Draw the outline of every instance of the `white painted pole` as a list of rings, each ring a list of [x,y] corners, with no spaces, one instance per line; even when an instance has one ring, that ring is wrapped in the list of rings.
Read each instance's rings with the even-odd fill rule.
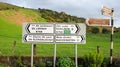
[[[56,67],[56,42],[54,45],[54,63],[53,67]]]
[[[75,67],[78,67],[78,63],[77,56],[77,44],[75,44]]]
[[[31,49],[31,67],[33,67],[33,48],[34,44],[32,44]]]
[[[113,16],[112,14],[111,19],[111,37],[110,41],[111,39],[110,48],[110,62],[111,66],[113,62],[113,56],[112,58],[113,52],[113,40],[114,28],[114,18],[113,20],[114,16],[114,12],[113,14],[114,10],[112,9]]]

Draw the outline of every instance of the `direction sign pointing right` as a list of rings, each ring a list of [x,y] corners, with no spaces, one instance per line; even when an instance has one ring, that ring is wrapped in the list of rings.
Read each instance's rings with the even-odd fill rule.
[[[74,35],[70,36],[69,35],[67,36],[59,35],[57,36],[56,37],[56,43],[83,43],[84,41],[85,44],[84,39],[85,41],[85,37],[79,35],[79,36]],[[83,41],[83,42],[82,42],[82,41]]]
[[[79,25],[75,24],[56,24],[56,31],[55,29],[57,35],[58,34],[78,34],[79,30],[80,30]]]

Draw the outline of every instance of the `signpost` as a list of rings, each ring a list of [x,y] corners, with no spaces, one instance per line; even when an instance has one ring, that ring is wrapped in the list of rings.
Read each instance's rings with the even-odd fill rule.
[[[86,23],[88,24],[86,25],[93,26],[110,26],[110,20],[108,19],[103,19],[93,18],[89,18]]]
[[[113,18],[114,15],[113,14],[114,10],[106,7],[104,6],[103,5],[101,12],[102,10],[102,14],[105,15],[106,15],[111,17],[111,33],[110,42],[111,40],[110,47],[110,62],[111,66],[113,62],[112,63],[112,59],[113,47],[113,36],[114,32],[113,34],[114,30],[114,25],[113,21],[114,23]]]
[[[65,44],[75,44],[75,55],[76,67],[78,67],[77,62],[77,44],[85,44],[86,42],[86,25],[82,23],[76,24],[54,24],[56,23],[52,24],[48,24],[32,23],[24,23],[23,26],[23,32],[22,39],[23,43],[33,43],[31,44],[36,43],[54,43],[54,57],[53,61],[54,59],[54,64],[53,66],[55,67],[56,63],[55,65],[56,61],[56,43]],[[31,56],[31,67],[33,66],[33,49],[32,47],[31,53],[32,51]],[[33,45],[31,46],[33,47]]]
[[[78,24],[48,24],[32,23],[24,23],[23,26],[23,32],[22,39],[23,43],[54,43],[54,41],[57,43],[65,44],[66,43],[72,44],[75,43],[85,44],[86,42],[86,28],[85,24],[80,23]]]
[[[112,63],[112,59],[113,47],[113,40],[114,28],[114,23],[113,19],[114,15],[113,14],[114,10],[106,7],[104,5],[102,9],[103,10],[101,10],[103,15],[106,15],[111,17],[111,33],[110,42],[111,40],[110,47],[110,63],[112,66],[113,61]]]

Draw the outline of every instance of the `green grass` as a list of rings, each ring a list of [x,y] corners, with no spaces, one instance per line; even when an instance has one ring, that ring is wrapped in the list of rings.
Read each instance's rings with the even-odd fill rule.
[[[22,27],[15,24],[7,20],[1,16],[0,17],[0,55],[7,56],[5,55],[11,56],[9,55],[13,55],[12,52],[13,42],[16,41],[17,43],[15,48],[15,52],[14,56],[15,55],[30,56],[31,54],[31,44],[26,44],[22,43]],[[87,33],[87,37],[86,42],[87,40],[86,44],[78,44],[78,55],[79,57],[89,53],[90,52],[96,52],[96,47],[100,45],[101,53],[103,53],[105,57],[109,57],[110,43],[110,33],[108,34],[95,34]],[[57,44],[57,56],[74,56],[74,44]],[[53,56],[54,44],[37,44],[37,56]],[[119,53],[120,55],[119,51],[120,47],[120,33],[115,33],[114,36],[114,44],[113,55],[114,57],[118,55]],[[26,10],[20,9],[20,11],[18,12],[20,12],[27,15],[32,16],[38,17],[37,18],[38,20],[35,20],[40,22],[47,21],[44,19],[40,19],[39,21],[39,17],[40,18],[38,14],[37,13],[32,11],[33,10]],[[11,15],[13,14],[9,11],[6,11],[6,15],[10,16]]]
[[[30,56],[31,54],[30,55],[31,48],[31,44],[26,44],[22,43],[22,27],[14,24],[9,23],[11,22],[5,21],[5,19],[1,17],[0,18],[0,30],[1,28],[0,33],[0,55],[5,55],[3,56],[8,55],[13,55],[12,53],[13,42],[16,41],[17,43],[15,49],[15,53],[14,55],[19,55]],[[105,57],[109,57],[110,40],[110,34],[93,34],[87,33],[87,43],[85,44],[78,44],[78,55],[79,57],[89,53],[90,52],[96,52],[96,47],[100,45],[101,53],[103,53]],[[57,56],[74,56],[74,44],[57,44]],[[54,44],[37,44],[37,56],[53,56],[53,54]],[[113,53],[114,57],[118,54],[119,54],[120,44],[120,35],[119,35],[120,33],[115,33],[114,36],[114,49]]]

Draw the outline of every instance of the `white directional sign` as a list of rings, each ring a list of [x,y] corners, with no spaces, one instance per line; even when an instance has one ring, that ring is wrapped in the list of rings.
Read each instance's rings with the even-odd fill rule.
[[[83,39],[81,36],[77,36],[74,35],[70,36],[56,36],[56,42],[59,43],[81,43]]]
[[[113,14],[112,9],[105,6],[103,6],[101,12],[102,10],[102,14],[109,16],[113,16]]]
[[[63,23],[55,24],[56,23],[52,24],[47,24],[43,23],[45,24],[37,23],[24,23],[23,26],[23,37],[22,35],[23,42],[28,43],[67,43],[71,44],[76,43],[85,44],[86,42],[86,25],[82,23],[76,24],[61,24]]]
[[[28,35],[30,34],[26,35],[25,34],[24,38],[26,42],[32,42],[30,43],[35,42],[41,42],[42,43],[49,42],[49,43],[54,41],[53,37],[54,38],[55,37],[48,35]]]
[[[53,35],[54,31],[53,33],[54,28],[53,30],[53,24],[42,24],[34,23],[30,23],[32,24],[27,24],[26,31],[27,29],[28,33],[45,33],[43,34],[48,33],[52,33]]]
[[[56,24],[56,26],[55,30],[56,28],[55,33],[58,34],[77,34],[79,31],[80,30],[79,25],[75,24]]]

